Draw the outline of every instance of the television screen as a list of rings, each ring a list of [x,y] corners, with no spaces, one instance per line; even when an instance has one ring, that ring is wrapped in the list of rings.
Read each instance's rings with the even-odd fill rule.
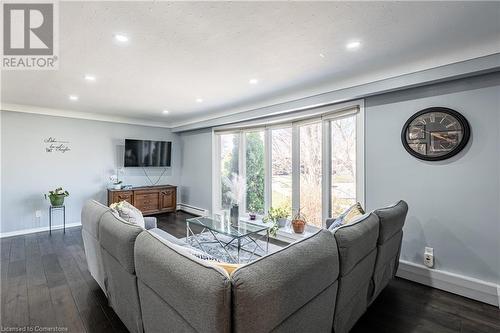
[[[171,167],[171,142],[161,141],[138,140],[130,139],[125,139],[124,167]]]

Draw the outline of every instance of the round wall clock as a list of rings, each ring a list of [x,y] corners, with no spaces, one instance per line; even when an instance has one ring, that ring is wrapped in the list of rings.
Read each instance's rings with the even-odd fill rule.
[[[401,137],[404,148],[412,155],[417,158],[428,161],[437,161],[447,159],[459,153],[466,145],[470,137],[470,127],[468,122],[465,117],[456,111],[448,108],[440,107],[433,107],[422,110],[411,116],[405,124],[402,130]]]

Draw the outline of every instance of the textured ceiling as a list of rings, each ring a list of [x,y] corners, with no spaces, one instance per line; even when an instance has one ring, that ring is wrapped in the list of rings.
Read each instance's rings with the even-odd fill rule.
[[[58,71],[2,71],[2,102],[141,119],[177,125],[251,109],[344,87],[490,54],[500,52],[500,3],[462,2],[294,2],[141,2],[60,2],[60,65]],[[131,40],[125,45],[118,45],[112,40],[115,33],[126,33]],[[346,42],[359,39],[363,45],[356,51],[346,50]],[[89,83],[82,78],[86,74],[94,74],[98,80]],[[70,93],[80,96],[77,102],[68,100]],[[250,78],[258,78],[259,84],[248,84]],[[171,111],[168,115],[161,114],[164,109]],[[197,103],[196,98],[203,98],[203,103]]]

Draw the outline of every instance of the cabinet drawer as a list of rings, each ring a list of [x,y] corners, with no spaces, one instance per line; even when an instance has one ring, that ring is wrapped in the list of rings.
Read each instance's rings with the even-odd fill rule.
[[[158,206],[147,205],[143,206],[140,205],[135,208],[137,208],[142,212],[144,213],[155,212],[159,210],[158,207]]]
[[[146,205],[147,204],[158,204],[158,195],[156,192],[155,194],[141,195],[137,195],[136,193],[134,200],[135,203]]]

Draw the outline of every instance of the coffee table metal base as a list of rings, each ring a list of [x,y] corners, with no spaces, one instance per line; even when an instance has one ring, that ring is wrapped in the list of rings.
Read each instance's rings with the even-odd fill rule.
[[[241,263],[241,251],[243,251],[251,253],[250,257],[246,260],[250,261],[255,255],[256,250],[259,249],[267,254],[269,249],[269,231],[267,231],[263,234],[258,233],[254,233],[239,237],[233,237],[225,235],[226,237],[230,237],[230,241],[226,241],[222,238],[217,236],[220,234],[208,228],[204,228],[199,234],[194,233],[190,227],[189,222],[186,222],[186,241],[188,244],[190,239],[195,241],[198,246],[206,253],[209,253],[204,249],[203,244],[219,244],[231,260],[235,263]],[[212,236],[214,240],[212,241],[208,241],[200,240],[198,235],[208,231]],[[237,249],[237,254],[236,258],[227,250],[230,246]],[[256,240],[265,240],[266,244],[265,250],[261,245],[258,244]],[[249,250],[245,248],[250,244],[254,244],[253,249]]]

